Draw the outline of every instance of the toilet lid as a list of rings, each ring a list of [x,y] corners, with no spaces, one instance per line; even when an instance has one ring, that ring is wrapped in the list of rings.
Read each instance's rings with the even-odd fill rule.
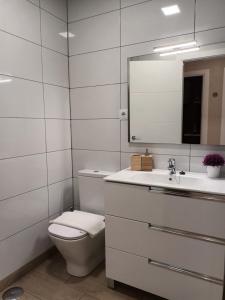
[[[63,239],[74,240],[79,239],[87,235],[87,232],[86,232],[82,230],[69,227],[61,225],[55,224],[51,224],[48,229],[48,230],[50,234]]]

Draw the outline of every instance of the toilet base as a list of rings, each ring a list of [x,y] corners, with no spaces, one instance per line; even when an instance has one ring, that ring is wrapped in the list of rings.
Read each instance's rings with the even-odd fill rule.
[[[104,261],[105,257],[105,255],[103,254],[100,256],[96,257],[96,259],[92,260],[92,262],[87,265],[82,265],[74,264],[71,262],[67,262],[66,267],[68,273],[73,276],[78,277],[82,277],[86,276],[94,270],[100,263]]]
[[[88,235],[80,239],[74,240],[64,240],[52,235],[49,236],[53,242],[66,261],[67,271],[70,274],[74,276],[81,277],[88,275],[94,268],[104,260],[105,256],[105,234],[104,230],[93,238]]]

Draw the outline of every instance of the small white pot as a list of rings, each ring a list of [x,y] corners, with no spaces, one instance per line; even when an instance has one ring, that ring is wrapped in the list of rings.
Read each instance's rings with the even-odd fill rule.
[[[210,178],[218,178],[220,175],[221,166],[207,166],[207,171],[209,179]]]

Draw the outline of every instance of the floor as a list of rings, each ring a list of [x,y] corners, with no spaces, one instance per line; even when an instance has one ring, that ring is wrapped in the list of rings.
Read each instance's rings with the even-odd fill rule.
[[[62,257],[58,253],[45,261],[12,285],[13,286],[19,286],[23,288],[25,292],[24,296],[19,300],[135,300],[163,300],[163,299],[133,288],[117,283],[115,291],[107,288],[106,284],[104,264],[101,265],[88,276],[84,278],[78,278],[71,276],[66,272],[65,263]],[[2,293],[0,293],[0,299],[2,299]]]

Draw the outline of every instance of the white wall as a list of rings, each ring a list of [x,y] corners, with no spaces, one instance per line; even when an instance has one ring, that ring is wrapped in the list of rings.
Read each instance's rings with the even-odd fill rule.
[[[62,210],[72,206],[72,185],[70,127],[70,113],[68,81],[68,52],[66,39],[61,37],[58,33],[67,31],[67,5],[66,0],[32,0],[9,0],[0,2],[0,158],[0,280],[4,278],[49,248],[50,244],[47,233],[48,221]]]
[[[94,168],[115,171],[128,166],[131,153],[138,151],[144,151],[146,145],[128,144],[127,121],[119,121],[118,116],[118,107],[127,108],[127,58],[140,55],[151,53],[154,47],[194,40],[194,20],[195,0],[177,0],[176,2],[180,7],[182,14],[166,17],[162,14],[160,8],[174,3],[174,0],[154,0],[150,1],[132,0],[69,0],[69,31],[76,35],[69,42],[70,66],[70,79],[72,114],[72,132],[75,185],[78,168]],[[225,41],[225,2],[220,0],[197,0],[196,9],[196,39],[200,45]],[[185,145],[174,145],[157,144],[147,145],[154,156],[155,166],[159,168],[166,168],[168,159],[171,156],[176,158],[178,168],[186,170],[201,172],[205,170],[202,164],[202,157],[209,151],[218,151],[225,154],[225,147],[216,147]]]

